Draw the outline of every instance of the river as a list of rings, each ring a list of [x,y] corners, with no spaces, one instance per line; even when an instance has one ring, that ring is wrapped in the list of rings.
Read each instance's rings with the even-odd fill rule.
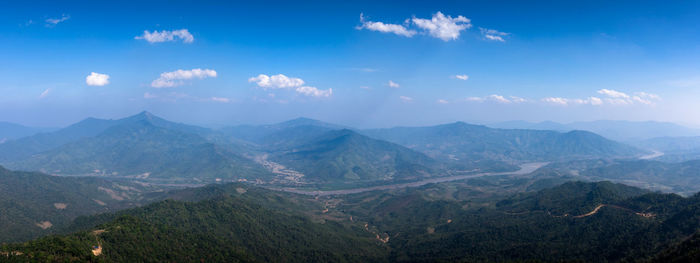
[[[292,188],[268,188],[272,190],[288,192],[300,194],[317,196],[340,195],[354,194],[371,191],[382,190],[396,189],[422,186],[427,184],[436,183],[455,181],[480,177],[486,176],[503,175],[524,175],[532,172],[547,164],[547,163],[540,162],[538,163],[528,163],[520,165],[520,169],[512,172],[506,172],[492,173],[490,172],[467,175],[451,176],[445,177],[429,178],[422,180],[413,182],[392,184],[368,187],[338,190],[330,190],[326,191],[316,190],[303,190]]]

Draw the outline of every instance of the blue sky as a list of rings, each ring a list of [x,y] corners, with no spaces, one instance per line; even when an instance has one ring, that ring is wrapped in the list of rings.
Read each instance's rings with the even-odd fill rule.
[[[165,1],[135,2],[7,1],[0,3],[0,120],[36,126],[63,126],[87,117],[118,118],[147,110],[171,120],[208,125],[275,122],[302,116],[362,127],[435,124],[454,121],[489,122],[516,120],[566,122],[605,119],[670,121],[700,127],[698,99],[700,95],[700,3],[693,1],[545,1],[530,3],[519,1],[495,1],[367,2],[332,1],[224,3],[196,1]]]

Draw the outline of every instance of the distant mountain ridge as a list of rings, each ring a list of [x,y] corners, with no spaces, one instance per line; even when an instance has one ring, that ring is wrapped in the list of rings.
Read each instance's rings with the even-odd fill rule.
[[[6,163],[9,168],[23,170],[40,170],[47,173],[69,175],[81,175],[92,174],[114,176],[126,176],[138,178],[162,178],[184,180],[244,179],[267,178],[270,174],[257,164],[250,160],[211,143],[194,132],[202,132],[202,128],[168,122],[146,113],[116,121],[116,125],[111,125],[93,137],[86,137],[31,156],[30,158]]]
[[[37,133],[50,131],[55,129],[51,128],[47,128],[29,127],[22,125],[8,122],[4,122],[0,121],[0,144],[10,140],[19,138],[33,135]]]
[[[659,137],[671,137],[700,136],[700,129],[693,129],[676,124],[667,122],[645,121],[627,121],[599,120],[597,121],[577,122],[567,123],[566,124],[548,121],[542,122],[512,121],[488,124],[487,126],[495,128],[518,129],[552,130],[564,132],[574,130],[584,130],[596,133],[607,138],[615,140],[628,142],[649,139]]]
[[[402,127],[383,129],[362,130],[368,136],[400,144],[425,153],[432,157],[437,158],[462,160],[479,159],[489,159],[511,161],[535,161],[586,158],[632,157],[645,152],[627,145],[606,139],[594,133],[583,131],[572,131],[564,133],[553,131],[514,129],[497,129],[460,122],[426,127]]]
[[[146,111],[123,119],[111,120],[92,118],[87,118],[79,122],[62,129],[50,132],[43,133],[8,141],[0,145],[0,162],[5,161],[19,160],[30,156],[37,153],[43,152],[67,143],[74,142],[80,139],[95,136],[109,128],[120,124],[144,120],[148,121],[155,126],[178,129],[191,132],[206,132],[207,129],[194,126],[170,122],[158,117]]]
[[[263,125],[242,125],[225,127],[219,130],[228,136],[247,141],[259,144],[271,144],[278,143],[282,140],[290,140],[299,139],[298,136],[303,135],[307,139],[310,137],[317,136],[323,133],[331,130],[352,129],[348,127],[307,118],[297,118],[291,120],[273,124]],[[284,134],[290,131],[295,131],[299,134]],[[297,135],[291,138],[285,137],[281,139],[282,136]]]

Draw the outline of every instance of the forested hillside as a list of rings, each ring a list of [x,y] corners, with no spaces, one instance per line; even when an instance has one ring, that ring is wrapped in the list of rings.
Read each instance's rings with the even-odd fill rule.
[[[2,249],[10,259],[18,261],[30,260],[127,261],[138,259],[149,261],[288,261],[292,262],[325,261],[367,262],[372,261],[449,261],[613,261],[681,259],[692,259],[693,236],[700,228],[700,196],[685,198],[671,194],[654,193],[623,185],[606,182],[592,183],[573,182],[539,191],[515,195],[494,203],[488,201],[478,204],[468,201],[433,197],[426,187],[390,192],[371,192],[356,195],[318,198],[269,191],[241,184],[233,184],[175,191],[165,195],[184,201],[163,201],[148,206],[110,214],[80,218],[76,223],[87,229],[70,235],[46,237],[34,241],[4,245]],[[90,250],[98,244],[102,253],[96,256]]]

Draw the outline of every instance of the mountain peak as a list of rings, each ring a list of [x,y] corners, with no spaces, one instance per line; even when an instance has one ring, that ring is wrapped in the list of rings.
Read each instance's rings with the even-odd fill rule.
[[[148,111],[143,111],[141,112],[137,115],[148,117],[153,117],[154,115]]]
[[[143,119],[150,119],[148,120],[155,118],[159,118],[150,112],[148,111],[143,111],[131,117],[139,117]]]
[[[147,111],[143,111],[139,113],[122,119],[120,120],[129,121],[144,121],[142,120],[149,121],[153,121],[160,122],[167,121]]]

